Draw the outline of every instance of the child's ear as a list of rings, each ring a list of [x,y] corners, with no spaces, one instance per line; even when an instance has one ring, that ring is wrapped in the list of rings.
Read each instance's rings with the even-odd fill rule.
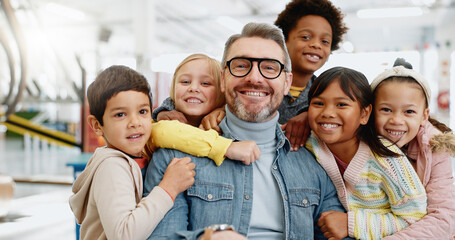
[[[428,121],[429,117],[429,108],[426,108],[423,113],[423,117],[420,125],[421,126],[425,125],[426,121]]]
[[[362,109],[360,119],[360,123],[361,125],[365,125],[367,124],[372,111],[372,106],[371,104],[366,107]]]
[[[89,125],[95,133],[96,134],[99,136],[103,136],[103,132],[101,124],[99,122],[94,115],[89,115],[87,119]]]
[[[289,73],[285,72],[286,76],[285,78],[284,91],[283,93],[285,97],[288,94],[291,87],[292,83],[293,76],[292,73]]]

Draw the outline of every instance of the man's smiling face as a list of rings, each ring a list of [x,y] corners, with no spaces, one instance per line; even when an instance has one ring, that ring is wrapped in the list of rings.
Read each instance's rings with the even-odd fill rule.
[[[258,62],[254,62],[251,70],[245,77],[236,77],[231,74],[226,66],[223,71],[221,84],[222,90],[225,94],[226,100],[229,110],[242,120],[250,122],[264,122],[274,117],[284,97],[288,93],[292,80],[292,74],[283,71],[276,79],[267,79],[262,76],[258,68]],[[279,60],[282,64],[284,61],[284,53],[280,46],[275,41],[256,37],[248,37],[236,40],[232,45],[226,59],[230,60],[235,57],[265,58]]]

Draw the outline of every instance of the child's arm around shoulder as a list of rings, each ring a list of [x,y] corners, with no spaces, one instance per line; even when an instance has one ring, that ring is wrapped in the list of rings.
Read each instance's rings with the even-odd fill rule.
[[[152,148],[170,148],[185,152],[195,156],[202,157],[206,156],[214,160],[215,164],[219,166],[224,160],[225,156],[231,159],[237,159],[248,164],[259,158],[260,152],[256,144],[252,141],[233,142],[232,139],[225,138],[221,136],[214,130],[205,131],[187,124],[184,124],[174,120],[172,121],[160,121],[152,125],[151,142],[147,143],[152,145]]]
[[[225,109],[226,108],[222,107],[214,110],[205,116],[203,118],[199,127],[200,128],[204,130],[208,130],[212,129],[216,131],[220,134],[222,134],[222,131],[219,125],[222,120],[225,116],[226,114]]]
[[[137,200],[140,196],[142,191],[138,192],[136,188],[141,186],[136,186],[138,181],[142,183],[140,169],[136,175],[131,171],[131,167],[125,159],[119,157],[105,160],[98,168],[93,179],[91,193],[96,204],[99,216],[104,229],[107,239],[144,239],[152,232],[158,222],[163,218],[166,213],[172,206],[172,200],[167,196],[165,192],[154,191],[154,196],[147,199],[142,199],[138,204]]]

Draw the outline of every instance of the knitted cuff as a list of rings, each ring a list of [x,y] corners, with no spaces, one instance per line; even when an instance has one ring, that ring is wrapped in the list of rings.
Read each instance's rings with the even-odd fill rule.
[[[355,220],[355,212],[353,211],[349,211],[347,212],[348,216],[348,233],[350,237],[355,238],[354,234]]]

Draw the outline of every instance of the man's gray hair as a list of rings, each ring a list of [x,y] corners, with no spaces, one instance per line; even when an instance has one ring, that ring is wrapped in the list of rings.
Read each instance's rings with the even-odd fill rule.
[[[232,35],[226,42],[222,59],[221,65],[223,69],[226,67],[227,55],[233,43],[237,40],[241,38],[259,37],[260,38],[273,40],[282,48],[284,56],[284,60],[285,72],[291,72],[292,68],[291,66],[291,62],[286,46],[283,33],[281,29],[274,25],[269,24],[265,23],[256,23],[252,22],[247,24],[243,27],[242,32],[239,34]]]

